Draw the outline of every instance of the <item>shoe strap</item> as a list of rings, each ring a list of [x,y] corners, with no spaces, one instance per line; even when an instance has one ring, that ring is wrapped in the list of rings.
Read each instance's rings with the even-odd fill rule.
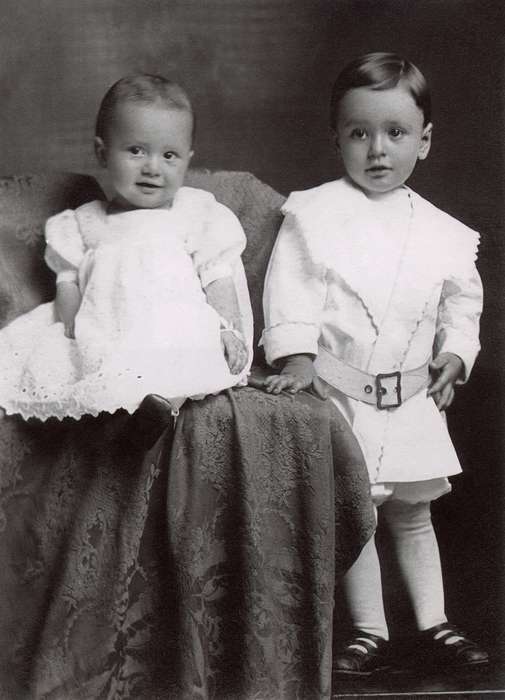
[[[473,644],[467,638],[454,628],[446,628],[438,631],[432,638],[436,641],[441,641],[443,644],[448,645],[454,644],[459,642],[463,642],[467,644]]]
[[[372,639],[368,637],[356,635],[346,646],[346,649],[351,650],[357,650],[364,654],[369,654],[374,652],[378,650],[378,644]]]

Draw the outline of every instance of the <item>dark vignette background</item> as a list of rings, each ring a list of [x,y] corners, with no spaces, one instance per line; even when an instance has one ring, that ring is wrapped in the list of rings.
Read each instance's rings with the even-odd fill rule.
[[[93,122],[99,101],[106,88],[123,74],[139,71],[159,72],[182,81],[192,96],[198,116],[195,166],[250,171],[283,193],[315,185],[342,174],[330,142],[327,107],[333,76],[348,59],[370,50],[392,50],[404,54],[421,67],[431,84],[434,102],[434,141],[429,159],[420,165],[410,183],[418,192],[483,234],[479,264],[486,290],[486,308],[482,323],[482,352],[469,385],[461,390],[448,418],[466,473],[453,481],[454,491],[434,506],[445,567],[449,615],[489,644],[504,638],[504,565],[505,483],[503,463],[505,325],[503,272],[504,268],[504,16],[502,0],[240,0],[85,0],[71,4],[66,0],[0,0],[2,35],[0,54],[2,108],[0,117],[1,175],[20,174],[50,168],[96,173],[92,149]],[[395,625],[411,620],[392,577],[387,578],[388,599]]]

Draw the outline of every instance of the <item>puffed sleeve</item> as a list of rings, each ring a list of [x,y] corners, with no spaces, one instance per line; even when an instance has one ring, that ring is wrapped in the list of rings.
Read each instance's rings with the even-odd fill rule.
[[[474,263],[469,262],[467,266],[444,282],[438,311],[437,328],[435,344],[435,353],[450,352],[459,356],[464,364],[464,376],[459,383],[466,381],[469,376],[476,358],[480,349],[479,332],[479,324],[483,303],[483,289],[481,279]]]
[[[293,354],[306,353],[317,355],[322,315],[325,303],[327,289],[325,264],[313,253],[313,248],[307,234],[295,214],[287,211],[273,250],[266,276],[263,301],[265,324],[261,342],[264,346],[267,362],[273,365],[277,359]]]
[[[57,275],[57,282],[68,281],[78,281],[78,269],[85,251],[74,210],[66,210],[48,219],[46,223],[45,232],[46,247],[45,252],[45,262]]]
[[[233,276],[235,267],[246,245],[246,238],[239,220],[230,209],[214,200],[207,213],[205,225],[201,229],[200,233],[195,240],[195,249],[193,253],[193,262],[203,288],[207,287],[210,283],[217,279]]]

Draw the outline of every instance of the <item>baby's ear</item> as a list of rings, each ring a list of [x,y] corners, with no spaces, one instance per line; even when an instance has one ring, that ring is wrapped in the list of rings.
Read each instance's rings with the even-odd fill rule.
[[[418,160],[424,160],[428,156],[431,146],[431,142],[432,132],[433,126],[431,122],[424,127],[423,132],[421,139],[421,143],[418,154]]]
[[[98,163],[103,167],[107,167],[106,152],[106,147],[101,137],[95,137],[94,141],[94,145],[95,153]]]

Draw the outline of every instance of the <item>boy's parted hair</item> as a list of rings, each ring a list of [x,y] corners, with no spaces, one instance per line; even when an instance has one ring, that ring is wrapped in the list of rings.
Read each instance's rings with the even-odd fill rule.
[[[338,119],[338,110],[340,102],[349,90],[360,87],[369,87],[375,90],[383,90],[396,87],[400,82],[406,86],[417,105],[423,113],[425,127],[431,120],[431,98],[429,89],[426,79],[419,69],[409,61],[394,53],[386,52],[374,52],[362,56],[347,64],[337,77],[332,90],[330,110],[330,123],[332,130],[336,131]]]
[[[110,87],[103,98],[98,111],[95,127],[95,135],[103,140],[106,139],[108,129],[113,120],[114,113],[118,105],[127,102],[135,102],[147,104],[151,104],[161,101],[170,109],[175,109],[188,112],[193,120],[193,132],[194,130],[194,115],[190,99],[184,89],[177,83],[159,75],[151,74],[137,74],[124,77],[119,80]]]

